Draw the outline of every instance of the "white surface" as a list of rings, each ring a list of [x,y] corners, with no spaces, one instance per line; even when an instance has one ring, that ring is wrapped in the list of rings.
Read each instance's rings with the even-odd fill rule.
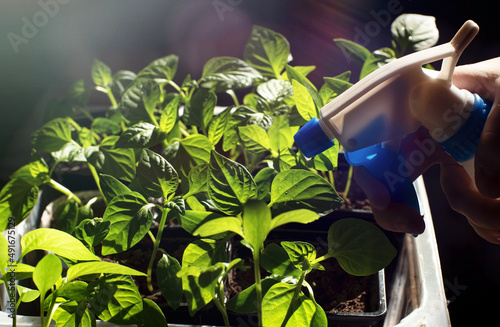
[[[393,286],[392,298],[401,298],[405,301],[389,301],[388,313],[385,320],[384,327],[407,327],[434,326],[444,327],[451,326],[443,282],[439,257],[432,218],[424,183],[420,176],[414,183],[420,203],[420,207],[426,224],[426,228],[424,233],[415,238],[409,235],[405,240],[409,255],[403,256],[400,262],[398,284]],[[413,287],[415,292],[417,305],[413,305],[408,295]],[[416,306],[409,314],[405,313],[407,306]]]

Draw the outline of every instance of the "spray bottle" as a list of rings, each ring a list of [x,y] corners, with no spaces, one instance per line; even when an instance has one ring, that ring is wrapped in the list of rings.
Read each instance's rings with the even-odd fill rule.
[[[344,149],[347,161],[354,166],[364,165],[390,192],[393,201],[409,204],[419,211],[418,201],[407,169],[406,160],[407,156],[401,151],[401,140],[406,136],[422,128],[427,129],[430,135],[457,161],[469,165],[474,157],[481,132],[491,107],[491,103],[466,90],[459,89],[452,84],[453,71],[462,52],[480,30],[477,24],[469,20],[463,25],[450,42],[402,57],[387,64],[376,70],[344,92],[320,110],[321,119],[313,119],[303,126],[294,136],[296,144],[305,156],[310,158],[324,151],[333,145],[333,139],[337,139]],[[442,60],[441,71],[434,71],[422,68],[424,64]]]

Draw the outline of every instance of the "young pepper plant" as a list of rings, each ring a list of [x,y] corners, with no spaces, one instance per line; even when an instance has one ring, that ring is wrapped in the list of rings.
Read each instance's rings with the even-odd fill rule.
[[[271,214],[271,210],[264,201],[250,200],[245,204],[241,215],[234,217],[222,217],[213,219],[204,223],[194,231],[194,235],[199,235],[203,237],[226,232],[231,232],[240,236],[244,245],[251,249],[254,263],[254,273],[259,326],[262,326],[262,309],[261,305],[262,299],[262,287],[260,271],[260,259],[261,253],[264,248],[264,242],[270,232],[274,229],[282,225],[293,222],[306,224],[319,218],[319,215],[312,211],[304,209],[299,209],[280,214],[273,219]]]
[[[314,299],[314,289],[307,281],[307,274],[314,269],[325,270],[321,262],[333,257],[339,261],[341,267],[350,274],[360,276],[372,275],[389,264],[397,252],[380,229],[373,224],[360,219],[349,218],[336,221],[328,230],[328,252],[321,257],[317,257],[316,247],[310,243],[302,242],[281,242],[282,248],[275,243],[269,243],[262,252],[261,261],[262,267],[270,274],[261,281],[267,290],[262,300],[263,326],[322,326],[327,325],[325,311]],[[256,285],[252,285],[229,300],[227,305],[229,309],[237,313],[246,314],[257,312],[256,301]],[[302,289],[308,289],[306,294]]]
[[[56,327],[71,324],[82,326],[94,326],[96,318],[122,324],[135,323],[143,326],[145,307],[143,301],[133,281],[129,276],[143,276],[143,273],[121,265],[102,261],[86,248],[79,240],[64,232],[54,229],[40,228],[25,234],[21,239],[21,246],[22,250],[18,258],[6,256],[1,257],[0,266],[2,273],[1,281],[5,284],[11,302],[15,304],[15,312],[22,302],[30,302],[39,299],[41,309],[40,318],[41,326],[49,326],[52,320],[56,320]],[[22,258],[34,250],[40,250],[50,252],[41,259],[35,267],[21,263]],[[14,280],[32,278],[36,289],[32,290],[28,288],[16,286]],[[8,253],[9,245],[8,239],[0,236],[0,250],[4,253]],[[62,260],[70,267],[63,275]],[[15,300],[16,288],[19,293],[19,301]]]

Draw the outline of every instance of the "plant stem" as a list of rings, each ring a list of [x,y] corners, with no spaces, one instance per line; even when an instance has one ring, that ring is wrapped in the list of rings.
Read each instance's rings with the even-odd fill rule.
[[[163,208],[162,214],[158,229],[158,232],[155,238],[154,243],[153,251],[148,265],[147,274],[147,286],[149,291],[151,292],[153,291],[152,280],[152,271],[153,267],[156,257],[162,236],[168,213],[171,209]]]
[[[228,93],[231,97],[232,98],[234,103],[236,106],[240,106],[239,100],[238,99],[236,95],[233,90],[227,90],[226,93]]]
[[[287,325],[289,320],[295,311],[297,309],[293,306],[295,306],[295,302],[298,297],[299,294],[301,289],[304,282],[307,271],[303,270],[300,278],[294,290],[294,295],[293,293],[292,299],[286,313],[285,318],[281,326],[285,326]]]
[[[117,108],[118,106],[116,99],[113,93],[112,92],[111,88],[107,87],[106,88],[106,93],[111,103],[113,108]]]
[[[58,191],[68,196],[68,198],[73,199],[77,202],[80,206],[83,205],[81,200],[73,193],[68,189],[54,180],[52,179],[51,178],[48,184],[48,185]]]
[[[45,323],[46,327],[49,327],[53,316],[56,310],[59,305],[55,305],[56,303],[57,296],[56,296],[53,291],[53,294],[50,306],[48,311],[47,316],[45,319]],[[43,309],[42,311],[42,316],[43,314]],[[42,325],[43,327],[43,324]]]
[[[86,108],[78,108],[79,111],[87,118],[91,121],[94,121],[94,118]]]
[[[253,250],[254,272],[255,286],[256,294],[257,306],[258,326],[261,327],[263,326],[262,319],[262,286],[261,282],[260,265],[260,254],[259,250]]]
[[[43,327],[44,327],[44,319],[45,321],[44,312],[45,314],[43,307],[44,309],[44,306],[45,294],[42,294],[42,292],[40,292],[40,297],[39,295],[40,301],[40,317],[41,321],[40,325]]]
[[[347,179],[346,184],[344,191],[343,198],[346,199],[349,191],[350,189],[353,173],[353,167],[351,164],[349,167]]]
[[[328,252],[328,253],[322,256],[317,258],[311,262],[311,266],[312,265],[319,262],[323,261],[330,258],[334,256],[332,253]]]
[[[98,174],[97,171],[93,165],[89,164],[88,165],[93,177],[99,191],[106,205],[109,203],[103,193],[102,189],[100,185],[100,179]]]
[[[226,327],[230,327],[229,319],[227,313],[226,308],[224,303],[223,284],[224,283],[220,283],[218,288],[218,292],[217,293],[213,299],[216,306],[221,313],[223,317],[224,323]]]
[[[186,95],[182,90],[174,81],[171,80],[167,83],[170,85],[177,91],[178,91],[180,95],[181,95],[183,99],[187,96]]]

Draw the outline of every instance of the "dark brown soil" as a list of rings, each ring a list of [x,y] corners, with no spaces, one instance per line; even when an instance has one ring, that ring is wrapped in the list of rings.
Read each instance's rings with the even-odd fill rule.
[[[359,277],[350,275],[343,270],[333,257],[322,262],[325,269],[324,271],[316,270],[311,271],[306,277],[306,281],[312,286],[316,301],[322,306],[325,311],[333,313],[342,312],[371,312],[377,310],[371,302],[371,291],[376,280],[376,276]],[[228,281],[227,294],[231,298],[254,283],[253,261],[250,252],[245,248],[238,248],[237,256],[244,259],[247,266],[251,267],[245,271],[239,270],[233,270]],[[316,244],[318,255],[323,255],[325,251],[320,245]],[[269,275],[261,268],[261,277]],[[316,240],[311,240],[310,243],[314,244]]]
[[[328,312],[336,313],[337,312],[367,312],[374,311],[370,302],[370,297],[369,292],[372,288],[373,283],[376,282],[374,276],[360,277],[350,275],[344,272],[336,260],[331,258],[321,263],[325,267],[325,271],[313,270],[305,279],[312,285],[316,301]]]
[[[346,198],[344,193],[349,172],[349,165],[346,161],[343,155],[339,154],[338,165],[338,169],[334,172],[335,188],[339,194],[344,200],[346,202],[339,209],[352,209],[371,210],[370,204],[364,192],[356,182],[353,176],[351,178],[351,184]]]

